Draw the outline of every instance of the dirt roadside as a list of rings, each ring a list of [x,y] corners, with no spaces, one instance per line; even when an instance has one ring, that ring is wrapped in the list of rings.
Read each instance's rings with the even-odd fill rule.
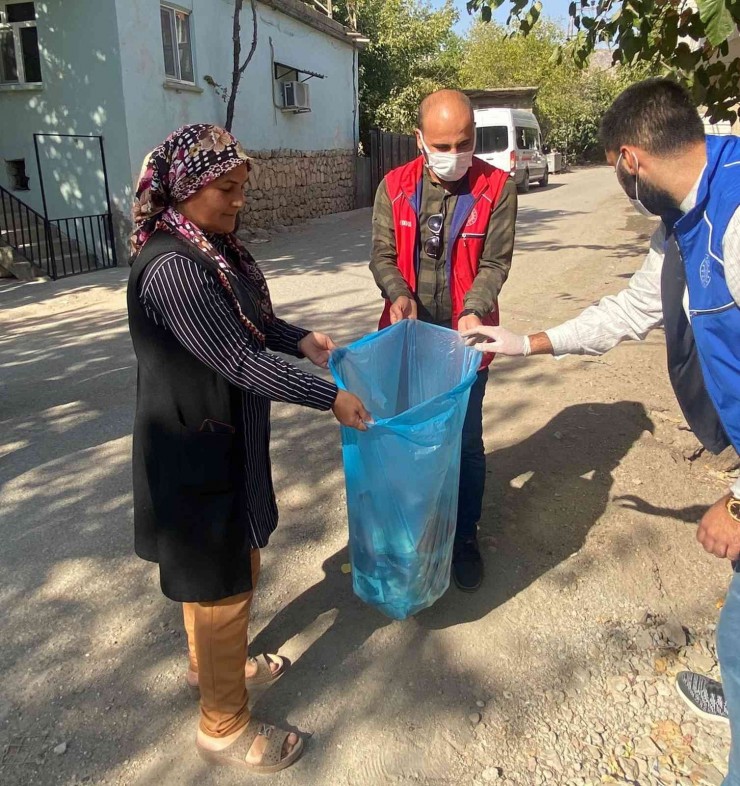
[[[576,786],[606,782],[650,784],[717,784],[727,750],[727,732],[692,719],[673,692],[671,675],[686,662],[716,672],[712,631],[729,576],[728,566],[703,554],[693,539],[699,512],[728,486],[720,464],[688,460],[693,448],[666,378],[664,340],[658,332],[642,344],[624,345],[603,358],[496,360],[486,396],[485,423],[489,475],[481,531],[487,568],[486,586],[472,597],[451,590],[435,607],[404,623],[387,620],[352,596],[350,578],[339,569],[348,560],[339,435],[330,417],[286,406],[275,406],[273,462],[283,523],[264,554],[264,571],[254,611],[254,651],[280,649],[295,661],[289,676],[255,700],[257,714],[312,734],[302,763],[273,779],[285,784],[558,784]],[[132,554],[129,454],[135,375],[125,316],[125,269],[52,284],[0,284],[0,351],[1,383],[0,496],[2,500],[0,698],[0,783],[72,786],[79,783],[173,786],[250,783],[232,773],[207,771],[192,749],[196,709],[183,683],[184,645],[179,609],[161,596],[154,570]],[[571,317],[606,292],[617,292],[642,261],[651,224],[631,214],[610,169],[598,167],[552,178],[552,186],[521,196],[516,259],[502,298],[503,323],[516,330],[539,329]],[[280,315],[349,342],[374,328],[380,305],[368,271],[369,211],[356,211],[288,232],[252,249],[262,262]]]

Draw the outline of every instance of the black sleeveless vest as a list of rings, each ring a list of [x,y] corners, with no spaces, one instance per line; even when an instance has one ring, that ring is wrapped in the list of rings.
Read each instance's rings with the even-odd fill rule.
[[[139,283],[148,265],[164,254],[176,251],[215,273],[216,264],[190,244],[163,232],[156,232],[133,262],[127,293],[129,327],[138,363],[136,414],[133,437],[133,472],[135,551],[141,558],[159,563],[161,588],[166,596],[176,601],[201,602],[218,600],[251,590],[251,546],[246,524],[247,503],[243,480],[244,458],[242,391],[189,353],[172,334],[147,317],[138,295]],[[232,273],[228,277],[244,314],[261,329],[262,325],[256,296]],[[206,419],[226,425],[219,431],[202,430]]]

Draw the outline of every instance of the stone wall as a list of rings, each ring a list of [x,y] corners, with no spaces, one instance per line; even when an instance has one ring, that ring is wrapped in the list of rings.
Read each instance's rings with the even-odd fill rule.
[[[349,150],[303,151],[288,149],[268,151],[249,152],[252,162],[246,205],[242,212],[241,228],[251,230],[279,225],[291,225],[324,215],[354,209],[354,188],[355,154]]]

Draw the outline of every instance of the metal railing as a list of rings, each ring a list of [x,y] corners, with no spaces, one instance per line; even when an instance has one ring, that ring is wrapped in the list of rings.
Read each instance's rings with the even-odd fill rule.
[[[0,230],[0,238],[13,248],[28,261],[52,275],[47,266],[51,256],[48,245],[47,219],[24,203],[0,185],[0,200],[2,223]]]
[[[333,17],[333,0],[323,0],[323,3],[319,0],[306,0],[308,5],[310,5],[319,10],[331,18]]]
[[[333,0],[303,0],[306,4],[324,14],[330,18],[334,18],[334,4]],[[357,30],[357,3],[350,0],[346,5],[346,10],[347,22],[352,30]]]
[[[94,215],[56,219],[49,219],[49,227],[52,237],[52,248],[56,270],[55,278],[67,276],[115,266],[115,253],[108,214],[94,214]]]
[[[56,219],[47,219],[0,185],[0,239],[15,249],[18,253],[53,279],[116,266],[116,259],[111,217],[107,213]]]

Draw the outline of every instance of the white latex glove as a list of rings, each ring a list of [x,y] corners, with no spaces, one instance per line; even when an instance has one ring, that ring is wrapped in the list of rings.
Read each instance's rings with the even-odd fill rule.
[[[528,356],[531,351],[529,337],[516,334],[502,327],[496,326],[480,326],[471,330],[463,331],[461,335],[465,338],[467,346],[471,346],[482,352],[490,352],[510,356]]]

